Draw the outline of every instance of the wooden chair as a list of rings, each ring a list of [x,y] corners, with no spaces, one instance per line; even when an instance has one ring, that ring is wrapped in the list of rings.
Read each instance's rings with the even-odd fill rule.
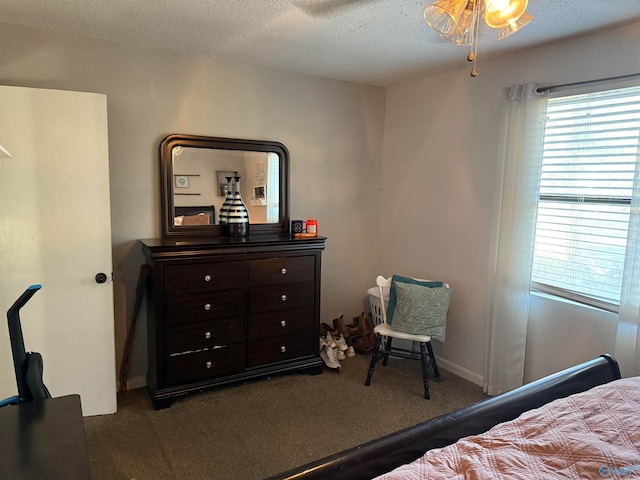
[[[385,303],[385,289],[390,289],[393,277],[386,278],[382,276],[377,276],[377,285],[379,289],[382,317],[383,321],[375,327],[376,343],[371,359],[365,385],[369,387],[375,366],[379,361],[383,359],[383,366],[387,365],[389,356],[393,356],[421,361],[424,390],[424,399],[430,399],[429,389],[428,372],[429,363],[433,368],[435,378],[440,377],[431,343],[434,330],[434,321],[439,322],[445,321],[451,294],[450,286],[444,282],[441,287],[430,287],[420,283],[429,281],[414,279],[416,283],[411,287],[413,292],[418,292],[417,297],[399,296],[396,308],[400,307],[400,302],[404,302],[402,306],[404,312],[414,312],[410,328],[403,328],[399,323],[394,327],[387,320],[387,307]],[[409,340],[420,344],[420,355],[416,356],[413,351],[391,346],[393,339]],[[443,332],[444,328],[440,322],[439,328]],[[444,334],[440,341],[444,341]],[[406,302],[413,302],[413,305]]]

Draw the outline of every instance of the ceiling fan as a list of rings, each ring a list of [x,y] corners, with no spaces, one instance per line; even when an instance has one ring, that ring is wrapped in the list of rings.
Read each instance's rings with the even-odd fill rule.
[[[529,0],[437,0],[425,7],[423,14],[426,23],[440,34],[443,39],[452,43],[472,47],[466,59],[474,64],[470,74],[473,78],[479,74],[476,65],[478,42],[478,36],[480,28],[480,17],[484,17],[485,25],[498,31],[498,40],[508,37],[532,21],[533,17],[525,11]]]
[[[436,0],[424,7],[423,15],[426,22],[430,27],[437,31],[444,40],[459,45],[469,46],[471,50],[467,57],[468,61],[473,62],[473,67],[470,73],[475,78],[478,74],[476,64],[481,16],[487,26],[498,31],[498,40],[504,39],[522,28],[531,22],[533,18],[526,10],[529,0]],[[296,6],[308,14],[314,16],[325,16],[341,10],[367,3],[371,3],[378,0],[298,0]]]

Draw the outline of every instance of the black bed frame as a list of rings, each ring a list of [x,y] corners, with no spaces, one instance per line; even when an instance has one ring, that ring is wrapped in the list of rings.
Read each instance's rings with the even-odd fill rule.
[[[273,476],[266,480],[302,479],[307,480],[348,480],[371,479],[420,457],[427,451],[454,443],[460,438],[481,433],[500,423],[514,419],[525,411],[537,408],[554,400],[587,390],[595,386],[621,378],[617,362],[609,355],[602,355],[594,359],[533,382],[498,396],[492,397],[456,411],[432,419],[335,454]]]

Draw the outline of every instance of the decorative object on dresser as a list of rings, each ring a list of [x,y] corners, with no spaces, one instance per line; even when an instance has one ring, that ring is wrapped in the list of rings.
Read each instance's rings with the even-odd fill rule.
[[[245,237],[249,235],[249,213],[241,195],[240,184],[241,176],[235,176],[233,186],[233,198],[226,215],[225,224],[225,234],[231,237]]]
[[[224,226],[226,223],[228,214],[230,206],[233,201],[233,193],[231,183],[233,176],[227,176],[226,179],[227,182],[225,187],[220,189],[221,193],[223,190],[225,194],[225,199],[220,209],[219,224]]]
[[[207,388],[287,372],[323,373],[323,362],[319,356],[320,290],[321,259],[325,237],[295,238],[289,232],[288,184],[289,158],[285,145],[269,142],[171,135],[161,145],[163,238],[140,240],[149,271],[147,303],[148,363],[147,386],[154,408],[166,408],[178,397]],[[251,234],[246,236],[227,236],[223,225],[216,225],[213,213],[210,217],[212,224],[178,225],[174,219],[183,208],[175,204],[172,153],[173,148],[179,148],[181,161],[190,155],[189,149],[207,149],[207,155],[202,157],[212,162],[206,169],[212,171],[211,197],[214,211],[216,202],[221,200],[216,172],[231,170],[241,172],[264,160],[267,168],[277,168],[277,185],[267,184],[266,189],[278,194],[278,222],[251,223]]]

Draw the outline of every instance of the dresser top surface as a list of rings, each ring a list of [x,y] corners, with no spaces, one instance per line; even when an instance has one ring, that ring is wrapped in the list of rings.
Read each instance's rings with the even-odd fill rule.
[[[141,239],[139,240],[144,249],[151,251],[167,251],[190,250],[198,250],[212,248],[228,248],[232,249],[237,248],[276,247],[286,246],[291,247],[323,249],[326,237],[320,236],[308,238],[297,238],[286,236],[257,235],[242,238],[236,237],[208,237],[186,238],[175,239],[171,238],[161,238]]]

